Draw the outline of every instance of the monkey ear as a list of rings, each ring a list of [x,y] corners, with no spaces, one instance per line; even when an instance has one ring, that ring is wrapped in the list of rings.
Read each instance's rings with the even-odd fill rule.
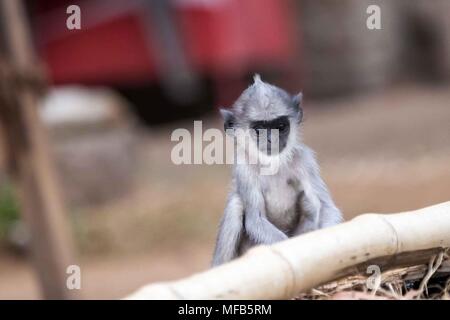
[[[298,113],[298,123],[300,123],[301,122],[303,117],[302,102],[303,98],[303,94],[300,92],[293,97],[293,102],[294,106]]]
[[[303,101],[303,96],[302,92],[299,93],[293,96],[293,102],[296,107],[300,108],[301,107],[302,99]]]
[[[224,121],[224,128],[225,132],[227,129],[234,129],[235,125],[235,117],[233,112],[222,108],[220,111],[222,117]]]

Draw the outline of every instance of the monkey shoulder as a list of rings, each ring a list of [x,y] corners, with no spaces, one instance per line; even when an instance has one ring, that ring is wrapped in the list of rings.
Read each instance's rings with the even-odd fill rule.
[[[299,164],[302,170],[308,173],[318,174],[319,172],[319,168],[316,156],[316,152],[311,148],[304,144],[303,143],[298,153],[299,155]]]

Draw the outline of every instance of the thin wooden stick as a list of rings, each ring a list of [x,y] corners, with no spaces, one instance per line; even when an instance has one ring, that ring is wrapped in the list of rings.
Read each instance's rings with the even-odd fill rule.
[[[130,295],[126,299],[282,299],[294,297],[300,293],[355,271],[355,266],[368,264],[372,261],[382,261],[386,267],[407,261],[414,262],[414,253],[418,252],[419,259],[423,259],[424,252],[433,253],[450,246],[450,201],[415,211],[388,215],[374,214],[364,214],[348,222],[326,229],[316,231],[270,246],[258,246],[242,257],[222,266],[173,282],[151,284]],[[408,257],[409,261],[404,258],[396,259],[403,256]]]
[[[0,97],[9,101],[9,105],[0,105],[0,123],[6,127],[7,138],[11,147],[9,151],[14,151],[14,175],[17,181],[20,201],[21,214],[29,229],[32,237],[31,246],[32,260],[40,281],[44,298],[59,299],[73,299],[81,297],[77,290],[69,290],[66,285],[67,276],[66,271],[68,266],[77,263],[74,259],[74,247],[64,205],[44,127],[40,122],[36,91],[29,87],[18,88],[11,84],[7,83],[8,87],[3,94],[10,97]],[[8,62],[18,73],[33,69],[36,62],[30,34],[22,1],[12,0],[0,0],[0,17],[5,36],[6,57]]]

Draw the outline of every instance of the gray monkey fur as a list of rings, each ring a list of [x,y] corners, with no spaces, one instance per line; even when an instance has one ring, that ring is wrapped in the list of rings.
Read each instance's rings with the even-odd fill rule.
[[[230,110],[221,110],[226,129],[250,129],[253,120],[268,120],[288,116],[290,128],[285,148],[272,157],[280,157],[280,167],[275,175],[261,175],[257,164],[234,164],[233,169],[233,178],[224,213],[220,223],[212,265],[217,266],[238,257],[251,247],[261,244],[269,245],[303,233],[338,224],[342,221],[342,214],[335,204],[320,174],[314,152],[302,142],[300,128],[302,118],[301,95],[291,96],[286,91],[262,81],[259,75],[255,75],[253,84],[244,91]]]

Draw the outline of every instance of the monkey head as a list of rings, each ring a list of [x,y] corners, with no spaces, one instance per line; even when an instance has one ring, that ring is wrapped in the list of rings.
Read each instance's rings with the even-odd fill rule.
[[[221,113],[224,120],[224,128],[227,133],[233,132],[237,129],[241,129],[248,133],[260,152],[270,156],[271,155],[281,154],[284,150],[289,149],[289,144],[295,144],[299,132],[298,127],[301,123],[303,114],[301,106],[302,93],[292,96],[282,89],[262,81],[259,75],[254,75],[254,83],[245,90],[229,110],[221,109]]]

